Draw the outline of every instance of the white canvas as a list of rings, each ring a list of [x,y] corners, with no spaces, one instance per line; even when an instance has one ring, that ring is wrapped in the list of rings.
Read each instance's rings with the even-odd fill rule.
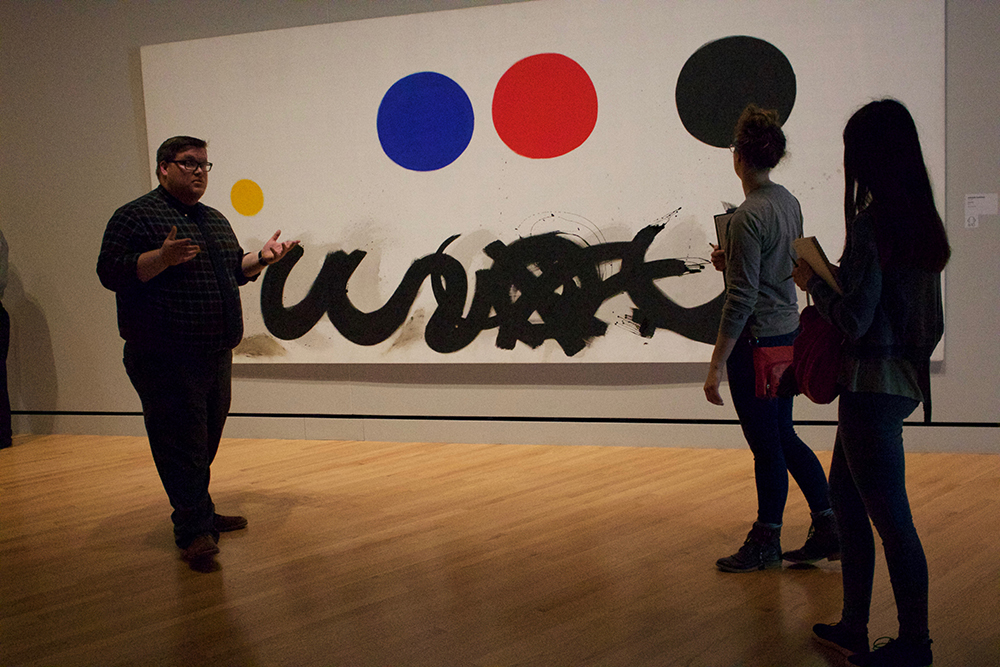
[[[775,46],[795,71],[796,99],[785,126],[790,154],[772,175],[802,201],[806,235],[816,235],[834,259],[843,245],[842,127],[853,111],[872,99],[891,95],[906,103],[917,122],[940,206],[944,200],[944,0],[883,0],[879,2],[780,0],[712,0],[694,3],[657,0],[538,0],[529,2],[288,29],[142,47],[141,54],[150,164],[162,139],[183,133],[207,139],[214,167],[204,201],[227,215],[245,249],[256,250],[276,229],[301,240],[306,253],[290,273],[283,298],[287,307],[299,302],[313,284],[328,252],[367,252],[348,284],[348,298],[361,311],[373,311],[385,304],[413,262],[435,252],[448,237],[459,235],[444,251],[466,269],[471,303],[477,272],[493,266],[483,248],[555,230],[588,245],[631,241],[647,224],[665,224],[648,249],[645,260],[681,259],[702,272],[657,280],[658,289],[685,308],[711,301],[722,291],[722,277],[706,263],[723,201],[739,203],[743,197],[729,151],[697,140],[683,127],[675,103],[675,88],[684,63],[705,44],[732,36],[751,36]],[[497,329],[486,329],[461,350],[442,354],[427,347],[424,329],[436,306],[430,279],[424,282],[404,324],[381,344],[360,346],[345,339],[325,316],[299,339],[281,340],[267,332],[260,312],[260,281],[242,289],[247,340],[236,360],[259,363],[418,363],[667,362],[708,360],[712,346],[663,329],[643,337],[631,318],[634,304],[625,293],[605,301],[595,315],[608,329],[570,356],[556,340],[499,350]],[[516,153],[499,137],[491,116],[494,93],[505,72],[524,58],[553,52],[577,62],[591,80],[598,99],[597,123],[582,145],[556,158],[532,158]],[[394,83],[419,72],[437,72],[455,82],[468,97],[475,118],[471,140],[453,163],[423,172],[401,167],[383,151],[376,125],[381,102]],[[236,211],[231,195],[234,185],[247,179],[260,186],[264,206],[252,216]],[[612,277],[620,266],[613,261],[599,266],[602,277]]]

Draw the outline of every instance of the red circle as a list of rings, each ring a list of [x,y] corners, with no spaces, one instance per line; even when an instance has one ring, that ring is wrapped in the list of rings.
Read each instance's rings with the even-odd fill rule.
[[[547,53],[530,56],[519,61],[507,70],[498,83],[494,94],[492,112],[495,129],[503,142],[517,154],[531,158],[551,158],[563,155],[579,147],[590,135],[596,125],[598,109],[597,94],[591,79],[583,68],[573,60],[560,54]]]

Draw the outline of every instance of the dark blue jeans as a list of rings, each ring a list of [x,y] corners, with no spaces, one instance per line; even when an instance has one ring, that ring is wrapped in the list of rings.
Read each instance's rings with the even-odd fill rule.
[[[760,399],[756,397],[752,347],[749,339],[741,336],[727,362],[727,376],[732,399],[745,437],[754,456],[754,466],[758,505],[758,522],[781,525],[789,487],[788,474],[790,473],[802,491],[812,512],[824,511],[830,508],[826,475],[816,455],[796,434],[792,420],[793,398]],[[765,344],[791,344],[795,337],[794,333],[762,339]]]
[[[875,564],[874,525],[882,541],[897,609],[900,637],[921,641],[928,638],[928,572],[926,559],[913,522],[905,486],[905,465],[902,435],[902,421],[916,409],[918,402],[910,398],[885,394],[842,392],[839,401],[839,421],[830,474],[830,494],[840,533],[844,595],[843,622],[853,628],[866,628],[869,618]]]
[[[166,350],[140,349],[125,343],[124,362],[128,375],[140,398],[150,447],[159,476],[172,506],[175,543],[185,549],[196,536],[207,533],[218,539],[219,534],[214,527],[214,505],[209,493],[210,467],[217,453],[231,401],[231,376],[232,354],[230,350],[211,353],[172,353]]]

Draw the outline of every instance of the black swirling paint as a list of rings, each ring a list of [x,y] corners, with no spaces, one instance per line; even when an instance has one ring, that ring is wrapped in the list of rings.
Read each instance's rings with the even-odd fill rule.
[[[426,324],[424,335],[427,345],[438,353],[451,353],[465,348],[484,330],[496,329],[496,347],[510,351],[519,341],[535,349],[548,340],[556,340],[567,356],[573,356],[595,338],[605,335],[608,324],[596,317],[597,310],[608,299],[622,293],[628,294],[635,306],[631,317],[644,337],[651,337],[657,329],[667,329],[698,342],[713,344],[718,329],[724,293],[697,307],[682,307],[664,294],[653,281],[701,272],[706,263],[674,259],[646,260],[646,251],[664,225],[651,225],[641,230],[631,241],[583,246],[556,232],[523,238],[508,245],[497,240],[483,249],[493,266],[476,271],[475,291],[467,314],[463,314],[470,285],[463,265],[444,251],[458,235],[448,238],[434,253],[414,261],[387,302],[374,312],[361,312],[349,300],[347,283],[366,255],[362,250],[330,252],[310,289],[301,302],[286,308],[282,299],[287,278],[305,252],[301,247],[293,248],[285,259],[266,270],[261,289],[261,305],[264,325],[278,339],[293,340],[306,334],[325,314],[344,338],[358,345],[372,346],[386,340],[403,325],[422,284],[429,279],[437,306]],[[602,278],[601,264],[620,260],[620,270]]]

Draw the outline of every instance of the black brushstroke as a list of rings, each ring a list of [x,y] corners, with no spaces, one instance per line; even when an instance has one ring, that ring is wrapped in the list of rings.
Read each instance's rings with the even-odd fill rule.
[[[795,102],[797,89],[795,72],[788,58],[773,44],[757,38],[746,36],[730,36],[707,43],[690,56],[679,73],[675,91],[675,98],[678,115],[687,131],[695,138],[711,146],[726,148],[732,142],[735,125],[743,109],[750,103],[777,111],[782,124],[789,118]]]
[[[286,309],[283,304],[284,283],[304,252],[302,247],[293,248],[284,260],[267,269],[261,286],[261,306],[264,323],[271,335],[288,341],[303,336],[326,314],[340,334],[355,344],[371,346],[385,341],[404,324],[422,283],[429,278],[437,306],[425,328],[425,341],[435,352],[448,353],[464,349],[484,330],[497,328],[496,347],[512,350],[519,341],[535,349],[551,338],[571,357],[595,338],[605,334],[608,325],[595,315],[605,300],[626,292],[636,306],[632,317],[644,337],[651,337],[656,329],[667,329],[701,343],[715,342],[725,293],[704,304],[691,308],[682,307],[664,294],[653,281],[700,272],[707,263],[692,264],[681,259],[644,260],[646,252],[663,225],[651,225],[641,230],[632,241],[582,246],[555,232],[520,239],[508,245],[496,240],[483,250],[493,261],[492,268],[476,271],[476,285],[468,315],[462,315],[469,289],[466,272],[460,262],[443,252],[457,236],[449,237],[436,252],[414,261],[385,305],[369,314],[356,309],[348,297],[347,283],[367,253],[362,251],[329,253],[312,287],[301,302]],[[606,278],[600,277],[601,264],[620,259],[620,271]]]

